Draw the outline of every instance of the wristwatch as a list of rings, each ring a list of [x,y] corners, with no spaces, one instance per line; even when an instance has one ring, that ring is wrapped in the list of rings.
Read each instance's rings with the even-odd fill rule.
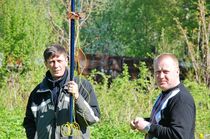
[[[142,130],[146,133],[148,133],[150,129],[151,123],[150,123]]]

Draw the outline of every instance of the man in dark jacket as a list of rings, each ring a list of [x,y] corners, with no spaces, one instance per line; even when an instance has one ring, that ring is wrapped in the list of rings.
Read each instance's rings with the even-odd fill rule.
[[[79,78],[74,78],[74,81],[69,81],[69,76],[67,52],[62,46],[58,45],[52,45],[44,51],[44,56],[45,64],[48,69],[45,77],[41,83],[36,86],[34,90],[30,94],[26,110],[26,114],[23,123],[23,125],[26,131],[27,138],[32,139],[36,138],[41,139],[67,139],[70,134],[73,139],[78,138],[89,139],[90,135],[88,126],[99,121],[100,112],[96,96],[92,87],[90,83],[86,80]],[[70,115],[70,105],[69,100],[71,94],[74,98],[74,123],[68,124],[69,119]]]
[[[191,95],[180,81],[179,76],[179,64],[177,59],[175,55],[169,53],[165,53],[157,57],[154,61],[154,74],[158,87],[162,90],[161,94],[157,98],[152,110],[150,118],[146,118],[138,117],[131,121],[130,125],[132,129],[136,129],[142,132],[146,133],[145,139],[194,139],[195,121],[196,110],[193,98]]]

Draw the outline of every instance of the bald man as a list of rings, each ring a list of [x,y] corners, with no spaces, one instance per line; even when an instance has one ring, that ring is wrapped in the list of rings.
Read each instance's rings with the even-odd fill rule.
[[[130,124],[131,128],[135,130],[136,129],[141,132],[146,132],[145,139],[194,139],[195,120],[196,110],[194,101],[192,96],[180,81],[179,74],[180,73],[178,60],[174,54],[168,53],[164,53],[155,58],[153,65],[154,65],[154,74],[156,82],[158,86],[162,91],[156,100],[151,113],[150,118],[137,117],[132,120]]]

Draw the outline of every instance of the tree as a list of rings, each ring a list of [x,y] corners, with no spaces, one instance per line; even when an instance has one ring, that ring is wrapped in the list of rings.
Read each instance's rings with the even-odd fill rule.
[[[40,65],[40,59],[42,59],[42,55],[39,54],[44,50],[46,43],[47,43],[54,39],[54,38],[45,13],[45,6],[42,1],[18,0],[15,1],[11,0],[2,0],[0,3],[0,25],[1,23],[0,30],[0,52],[2,56],[2,65],[0,68],[0,75],[1,79],[6,78],[6,80],[1,81],[7,82],[7,77],[13,75],[10,73],[15,73],[22,74],[26,73],[35,66]]]
[[[159,53],[165,51],[170,51],[172,45],[174,50],[181,49],[183,53],[182,42],[180,41],[180,37],[177,33],[178,29],[177,30],[176,24],[173,19],[174,17],[178,17],[183,20],[187,25],[192,20],[186,20],[188,12],[188,7],[190,7],[193,0],[189,1],[183,0],[179,1],[175,0],[155,0],[157,1],[149,0],[135,0],[125,1],[117,0],[115,1],[109,1],[104,2],[104,7],[97,11],[93,11],[91,17],[88,21],[86,25],[81,31],[81,36],[82,40],[86,40],[88,47],[85,47],[85,50],[90,53],[94,53],[97,51],[104,54],[118,55],[131,56],[144,57],[154,53]],[[175,52],[180,53],[180,50]]]
[[[210,25],[210,21],[209,12],[206,8],[209,4],[207,5],[205,0],[198,0],[197,7],[198,10],[195,19],[197,19],[197,27],[193,28],[192,32],[191,30],[190,32],[187,27],[186,29],[185,26],[180,23],[178,19],[176,19],[176,21],[184,39],[186,43],[187,49],[187,54],[190,58],[190,60],[192,63],[193,68],[195,73],[195,78],[198,83],[202,83],[202,82],[210,86],[210,60],[209,45]]]

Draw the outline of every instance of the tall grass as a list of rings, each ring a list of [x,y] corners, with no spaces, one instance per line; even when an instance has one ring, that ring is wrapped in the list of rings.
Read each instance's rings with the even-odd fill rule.
[[[203,134],[205,137],[205,135],[207,136],[208,135],[210,139],[210,89],[205,86],[207,85],[203,84],[198,84],[189,80],[185,80],[184,84],[188,87],[192,94],[194,98],[196,105],[196,134],[200,136],[201,135]]]
[[[130,77],[128,73],[128,68],[125,64],[123,74],[112,80],[111,84],[108,83],[110,77],[99,72],[94,72],[87,78],[91,81],[96,92],[101,111],[101,118],[100,122],[92,126],[91,127],[91,138],[96,139],[108,139],[112,138],[117,139],[143,139],[144,134],[131,130],[129,124],[130,120],[136,116],[148,117],[152,108],[155,99],[159,93],[159,91],[156,87],[152,75],[145,65],[146,64],[142,64],[139,68],[141,72],[139,77],[134,80],[130,80]],[[0,93],[1,97],[0,98],[0,138],[5,139],[13,139],[19,138],[23,139],[26,138],[23,127],[21,126],[23,119],[25,111],[25,107],[27,102],[28,96],[32,90],[42,79],[44,74],[45,68],[43,67],[39,67],[28,73],[24,75],[16,73],[11,73],[11,78],[13,82],[8,82],[8,85],[1,88]],[[184,83],[189,89],[194,97],[197,109],[196,122],[196,136],[202,138],[210,134],[210,90],[204,85],[198,84],[192,81],[186,80],[185,79]],[[94,82],[94,76],[97,74],[103,76],[103,81],[99,83]]]
[[[130,130],[129,124],[130,120],[136,116],[149,117],[154,102],[160,90],[156,88],[152,75],[147,68],[144,63],[139,67],[140,71],[140,77],[134,80],[129,80],[129,75],[127,69],[128,68],[125,64],[123,74],[112,81],[112,82],[109,88],[107,84],[109,78],[103,75],[105,81],[101,84],[95,84],[94,86],[96,90],[102,114],[101,122],[96,125],[96,129],[93,130],[93,134],[94,138],[109,138],[110,136],[114,138],[123,138],[136,139],[143,138],[143,134]],[[197,109],[196,120],[196,138],[203,138],[207,137],[210,133],[210,90],[203,84],[198,84],[195,82],[187,80],[183,81],[186,86],[190,91],[194,98]],[[106,136],[108,132],[110,134]]]
[[[140,68],[141,73],[139,78],[135,80],[130,80],[130,77],[128,73],[128,68],[125,64],[124,67],[123,74],[112,80],[111,86],[108,86],[108,79],[109,77],[100,73],[100,75],[103,75],[104,81],[100,84],[94,84],[100,106],[102,118],[101,116],[101,123],[97,124],[95,129],[92,134],[96,138],[101,138],[105,139],[114,138],[124,139],[131,138],[143,138],[143,135],[144,134],[132,131],[129,126],[130,120],[137,116],[148,117],[154,101],[158,93],[155,89],[154,83],[151,74],[143,63]]]

